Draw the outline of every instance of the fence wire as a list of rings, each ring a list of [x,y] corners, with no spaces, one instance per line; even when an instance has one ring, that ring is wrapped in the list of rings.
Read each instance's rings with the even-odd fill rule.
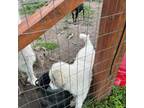
[[[34,76],[39,79],[44,74],[49,72],[52,65],[57,62],[60,62],[59,70],[61,71],[64,66],[61,62],[65,62],[69,64],[68,70],[69,74],[68,78],[70,85],[70,91],[72,88],[72,84],[75,79],[72,79],[72,77],[76,77],[77,80],[76,91],[82,93],[85,89],[94,87],[100,83],[104,83],[103,87],[94,92],[90,92],[87,94],[87,98],[90,97],[90,99],[84,100],[88,103],[93,102],[97,97],[101,97],[105,96],[107,91],[110,91],[111,87],[105,88],[105,93],[100,96],[95,96],[93,95],[102,90],[107,86],[115,80],[108,78],[93,83],[89,86],[85,86],[85,81],[86,81],[84,73],[82,77],[83,81],[83,86],[82,90],[79,90],[79,84],[78,80],[79,79],[79,74],[85,71],[89,71],[94,67],[102,64],[113,59],[112,57],[105,58],[98,62],[93,65],[92,63],[94,54],[95,56],[103,52],[109,51],[116,48],[116,45],[112,45],[106,48],[101,49],[97,51],[97,40],[102,37],[110,34],[117,33],[118,36],[118,33],[123,30],[120,28],[117,30],[99,35],[99,27],[101,18],[109,17],[121,14],[123,14],[123,11],[117,14],[113,14],[108,16],[101,17],[101,15],[103,0],[86,0],[84,3],[84,8],[85,14],[83,17],[80,11],[77,22],[73,22],[73,20],[70,13],[50,29],[46,29],[34,31],[30,30],[24,34],[38,33],[37,32],[45,31],[45,33],[39,38],[30,44],[32,51],[36,55],[24,54],[23,50],[18,53],[24,55],[23,58],[25,63],[22,65],[27,68],[26,70],[26,74],[33,72]],[[40,90],[40,89],[49,85],[50,84],[45,84],[42,86],[37,86],[29,82],[33,82],[33,78],[29,77],[31,75],[24,75],[20,69],[19,71],[19,79],[18,84],[19,88],[19,108],[63,108],[54,105],[59,105],[61,103],[65,103],[65,101],[69,100],[75,96],[70,96],[66,98],[56,102],[55,104],[46,106],[42,105],[42,100],[46,100],[51,97],[55,97],[56,100],[58,94],[63,93],[62,97],[64,97],[65,90],[49,95],[46,90],[43,95]],[[42,19],[42,11],[43,11],[41,7],[47,6],[51,1],[53,4],[53,9],[55,9],[55,0],[19,0],[19,9],[20,19],[26,21],[28,28],[29,24],[28,17],[37,11]],[[92,42],[96,52],[95,53],[91,52],[87,52],[87,45],[85,48],[84,56],[76,57],[77,54],[82,47],[84,47],[84,42],[78,37],[82,33],[89,34],[91,42]],[[107,68],[92,74],[88,74],[89,78],[105,73],[110,71],[110,68]],[[72,74],[71,66],[75,60],[77,65],[76,73]],[[90,55],[91,61],[90,70],[86,66],[86,58]],[[80,70],[79,60],[84,58],[84,63],[83,65],[84,69]],[[32,62],[31,59],[34,55],[37,59]],[[65,105],[65,108],[72,108],[71,105]],[[63,84],[63,77],[61,72],[60,76]],[[29,69],[29,65],[32,65],[32,70]],[[46,22],[42,20],[41,26],[44,26],[43,22]],[[86,108],[84,102],[82,107]],[[27,82],[28,77],[31,79]],[[89,79],[89,84],[92,81]],[[55,16],[58,14],[54,12]],[[77,101],[72,99],[71,101]],[[26,79],[24,82],[24,77]],[[49,104],[47,100],[47,104]],[[118,6],[118,0],[117,1]],[[87,44],[87,39],[86,42]],[[81,95],[83,94],[78,94]]]

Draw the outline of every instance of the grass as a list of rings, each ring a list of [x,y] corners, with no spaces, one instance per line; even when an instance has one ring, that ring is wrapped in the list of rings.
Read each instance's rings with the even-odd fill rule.
[[[90,4],[84,4],[85,16],[86,17],[90,16],[90,15],[94,14],[94,10],[92,10],[91,6],[88,5]],[[82,16],[82,13],[81,14]]]
[[[24,15],[25,13],[29,15],[33,13],[38,9],[46,4],[46,1],[38,1],[40,2],[28,3],[23,5],[23,6],[24,7],[19,10],[20,14],[20,15]],[[94,12],[91,7],[87,4],[85,4],[84,7],[85,11],[85,15],[86,17],[94,13]],[[82,12],[80,15],[82,16]]]
[[[41,38],[40,37],[37,41],[36,45],[34,45],[34,48],[38,47],[43,48],[44,48],[49,51],[49,50],[53,50],[59,47],[57,43],[48,41],[47,42],[45,41]]]
[[[89,103],[89,101],[86,101],[84,107],[85,108],[126,108],[126,88],[124,87],[118,87],[114,86],[112,89],[112,91],[111,95],[106,97],[106,98],[101,101],[99,101],[99,102],[94,100],[92,103]]]
[[[101,0],[91,0],[94,1],[99,2],[99,3],[103,1]]]
[[[40,2],[28,3],[23,5],[23,6],[24,7],[19,10],[20,14],[20,15],[24,15],[25,14],[29,15],[33,13],[38,9],[43,6],[45,6],[43,5],[47,2],[43,1],[38,1]]]

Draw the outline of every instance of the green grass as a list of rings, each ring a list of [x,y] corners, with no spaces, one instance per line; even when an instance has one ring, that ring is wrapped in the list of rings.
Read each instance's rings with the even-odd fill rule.
[[[111,95],[106,97],[106,98],[101,101],[97,102],[99,101],[95,101],[95,100],[90,103],[88,100],[85,102],[84,108],[126,108],[126,88],[124,87],[116,87],[114,86],[112,90],[112,91]]]
[[[94,1],[99,2],[99,3],[103,1],[101,0],[91,0]]]
[[[28,15],[33,13],[39,8],[43,6],[45,6],[43,5],[47,2],[43,1],[39,1],[39,2],[32,3],[28,3],[23,5],[23,6],[24,7],[19,10],[21,16],[22,15],[27,14]]]
[[[91,6],[88,5],[90,4],[84,4],[84,9],[85,13],[84,13],[86,18],[87,17],[88,17],[92,15],[93,13],[94,15],[94,10],[92,10]],[[83,16],[83,13],[81,11],[80,16]]]
[[[36,45],[34,45],[34,48],[38,47],[43,48],[45,48],[47,50],[53,50],[59,47],[57,43],[48,41],[47,42],[45,41],[41,38],[40,37],[37,41]]]
[[[24,15],[25,14],[30,15],[36,11],[38,9],[46,4],[46,2],[44,1],[38,1],[40,2],[30,3],[24,4],[23,6],[19,11],[20,15]],[[89,17],[88,16],[93,14],[94,12],[91,7],[87,4],[84,4],[85,13],[85,17]],[[83,16],[82,12],[81,11],[80,16]],[[71,15],[68,15],[67,19],[68,18],[69,20],[70,17],[69,16]]]

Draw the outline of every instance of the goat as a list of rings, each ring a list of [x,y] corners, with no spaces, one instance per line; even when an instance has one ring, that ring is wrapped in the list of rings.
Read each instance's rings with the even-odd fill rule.
[[[83,12],[83,19],[84,17],[84,8],[83,3],[81,4],[76,8],[73,10],[72,9],[72,14],[73,22],[76,22],[78,17],[78,15],[82,10]]]
[[[34,74],[33,68],[33,64],[34,64],[36,60],[36,56],[31,46],[32,45],[29,45],[27,46],[18,53],[18,70],[21,72],[25,72],[27,74],[28,78],[28,82],[29,82],[33,85],[35,85],[35,82],[37,79]]]
[[[69,91],[75,97],[76,103],[76,107],[74,108],[82,108],[83,103],[88,93],[90,86],[92,78],[92,69],[94,61],[95,53],[95,52],[94,48],[89,38],[89,35],[81,34],[80,33],[80,38],[81,38],[85,41],[85,45],[78,53],[76,57],[76,59],[73,64],[68,64],[64,62],[61,62],[61,61],[54,64],[52,66],[50,70],[49,74],[51,81],[51,85],[55,85],[57,87],[62,88],[65,90]]]

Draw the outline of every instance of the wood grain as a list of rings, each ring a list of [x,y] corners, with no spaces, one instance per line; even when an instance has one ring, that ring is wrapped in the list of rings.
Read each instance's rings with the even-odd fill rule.
[[[125,24],[125,2],[127,1],[123,0],[104,0],[103,3],[102,13],[101,15],[99,33],[99,37],[97,41],[97,43],[96,52],[97,52],[109,47],[114,46],[114,49],[109,50],[102,52],[99,54],[96,53],[95,60],[95,64],[97,64],[102,61],[106,60],[105,62],[101,63],[98,65],[94,65],[93,70],[93,78],[92,85],[100,81],[103,81],[100,83],[96,84],[96,85],[91,87],[90,92],[94,92],[96,93],[92,95],[98,98],[95,99],[100,100],[109,94],[111,90],[111,85],[112,87],[114,77],[112,77],[114,73],[112,73],[112,75],[109,74],[111,69],[111,67],[115,67],[116,66],[114,62],[114,64],[112,64],[115,59],[118,59],[115,61],[118,61],[119,57],[123,54],[119,54],[120,56],[116,56],[118,57],[114,58],[115,54],[117,54],[119,53],[115,53],[118,45],[123,43],[120,42],[123,35],[123,31]],[[107,70],[100,74],[95,74],[100,72],[104,70]],[[111,58],[108,60],[106,59]],[[107,85],[107,86],[104,85],[108,84]],[[122,51],[121,53],[123,53]]]

